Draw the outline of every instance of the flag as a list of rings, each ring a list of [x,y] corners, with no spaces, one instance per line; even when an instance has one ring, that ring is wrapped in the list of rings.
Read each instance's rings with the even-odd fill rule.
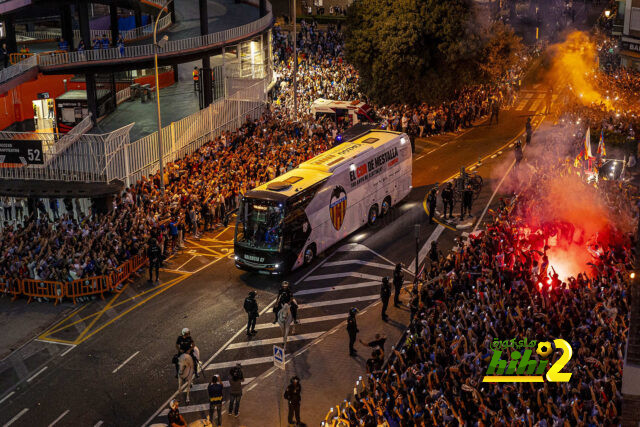
[[[585,148],[584,152],[585,154],[585,158],[588,159],[593,157],[591,150],[590,139],[590,127],[588,127],[585,137]]]
[[[600,138],[597,149],[597,154],[602,156],[602,157],[606,156],[606,151],[604,141],[603,129],[602,128]]]
[[[585,154],[584,150],[580,152],[574,161],[574,167],[578,168],[582,164],[579,162],[584,159],[585,155]]]

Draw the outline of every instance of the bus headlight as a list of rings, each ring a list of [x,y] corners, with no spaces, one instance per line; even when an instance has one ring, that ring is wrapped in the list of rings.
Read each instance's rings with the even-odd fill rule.
[[[235,255],[234,256],[234,260],[237,261],[240,259],[239,256]]]
[[[277,263],[275,265],[275,269],[279,269],[280,265],[281,264]]]

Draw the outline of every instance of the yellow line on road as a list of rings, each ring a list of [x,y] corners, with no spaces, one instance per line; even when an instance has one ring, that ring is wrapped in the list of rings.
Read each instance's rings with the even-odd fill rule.
[[[441,221],[437,218],[435,216],[435,212],[434,215],[433,220],[438,224],[444,226],[444,227],[454,231],[457,231],[457,229],[451,226],[446,223]],[[429,211],[427,206],[426,203],[426,196],[425,199],[423,201],[423,207],[428,216],[429,215]]]
[[[43,341],[47,341],[60,343],[73,345],[75,343],[72,341],[65,340],[54,338],[44,337],[44,339],[42,336],[38,337],[38,340]]]
[[[157,296],[179,283],[185,279],[191,276],[191,274],[186,274],[179,278],[173,283],[167,286],[150,296],[129,308],[108,321],[81,339],[76,340],[75,345],[85,341],[106,327],[130,312],[135,309],[139,307],[147,302]]]
[[[111,308],[116,308],[132,300],[142,296],[150,292],[155,291],[171,284],[182,276],[172,279],[168,282],[161,285],[144,291],[140,293],[119,302]],[[75,321],[74,322],[58,328],[57,329],[48,331],[45,335],[49,336],[63,330],[82,322],[92,318],[98,315],[102,311],[97,311],[97,312]],[[187,272],[179,272],[183,275]],[[88,305],[83,306],[87,307]]]
[[[89,324],[80,334],[74,343],[74,344],[78,344],[82,338],[95,324],[102,316],[107,310],[111,308],[112,304],[118,299],[124,290],[127,286],[129,285],[125,284],[119,293],[113,296],[111,300],[107,303],[105,307],[96,313],[97,314],[93,320]]]
[[[216,239],[222,234],[227,231],[230,227],[231,227],[233,226],[228,226],[226,227],[220,232],[216,235],[215,234],[214,239]]]
[[[82,306],[75,309],[67,316],[46,330],[37,338],[43,339],[41,338],[50,334],[48,333],[71,318],[76,315],[87,307],[87,304]]]
[[[207,247],[199,244],[195,242],[191,241],[190,243],[191,243],[197,246],[214,254],[218,256],[218,257],[222,257],[226,255],[223,255],[214,250]]]

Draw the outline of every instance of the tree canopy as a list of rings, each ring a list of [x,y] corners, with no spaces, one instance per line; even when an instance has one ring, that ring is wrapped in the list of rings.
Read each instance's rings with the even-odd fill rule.
[[[355,0],[348,10],[347,24],[345,38],[345,49],[347,60],[355,66],[360,76],[361,88],[365,94],[375,101],[382,103],[414,103],[446,99],[456,89],[466,84],[480,80],[496,70],[483,69],[479,65],[480,57],[485,51],[486,35],[477,29],[472,0]],[[497,42],[493,51],[502,52]]]

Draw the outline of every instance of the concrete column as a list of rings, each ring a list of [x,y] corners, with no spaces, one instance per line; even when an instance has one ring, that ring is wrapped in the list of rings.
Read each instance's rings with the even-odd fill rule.
[[[119,35],[118,18],[118,14],[117,10],[118,8],[118,4],[117,0],[113,0],[112,4],[110,6],[110,19],[111,41],[111,45],[116,48]]]
[[[97,115],[98,111],[97,104],[97,92],[95,74],[91,73],[87,73],[85,76],[88,107],[89,112],[92,114],[92,120],[95,125],[97,122]]]
[[[7,15],[4,20],[6,28],[5,27],[6,41],[7,49],[9,53],[17,53],[18,50],[14,25],[14,15]]]
[[[207,0],[199,0],[199,5],[200,27],[200,31],[201,35],[205,35],[209,34],[208,23],[208,13]]]
[[[78,19],[79,23],[80,35],[84,43],[86,50],[91,50],[92,46],[91,41],[90,29],[89,20],[89,12],[88,3],[82,1],[78,1],[77,3]]]
[[[139,4],[134,10],[135,20],[135,26],[137,27],[141,27],[142,25],[142,15]]]
[[[174,1],[170,3],[168,7],[170,15],[171,15],[171,22],[174,23],[176,22],[175,2],[175,1]]]
[[[259,5],[260,17],[266,16],[265,15],[267,14],[266,1],[267,0],[261,0],[259,1]]]
[[[210,63],[210,59],[209,55],[204,55],[202,59],[202,65],[200,79],[203,92],[203,105],[205,108],[211,104],[213,100],[212,91],[212,80]],[[208,9],[207,0],[199,0],[200,31],[201,35],[204,36],[209,34]]]
[[[205,55],[202,59],[202,66],[200,80],[201,78],[202,87],[204,98],[204,108],[208,107],[213,101],[212,86],[212,73],[210,65],[210,55]]]
[[[70,50],[71,51],[75,50],[76,47],[74,39],[73,26],[72,27],[73,20],[71,10],[71,5],[67,4],[62,5],[61,20],[61,33],[63,38],[68,42]]]

